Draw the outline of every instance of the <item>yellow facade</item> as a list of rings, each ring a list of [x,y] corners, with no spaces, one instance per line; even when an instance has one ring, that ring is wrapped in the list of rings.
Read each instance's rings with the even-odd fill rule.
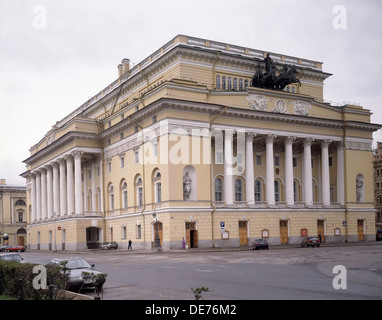
[[[27,246],[27,212],[26,191],[25,187],[11,185],[7,185],[5,179],[0,179],[0,233],[1,245],[20,245]]]
[[[178,36],[130,70],[125,58],[119,68],[119,78],[55,125],[31,150],[31,156],[25,160],[27,171],[23,174],[30,189],[28,231],[30,247],[44,249],[80,249],[97,247],[101,242],[115,240],[124,248],[131,239],[135,248],[152,248],[158,238],[164,250],[180,248],[184,237],[189,247],[211,247],[248,245],[257,237],[267,237],[271,243],[299,243],[305,231],[309,235],[323,234],[325,241],[354,241],[372,239],[374,235],[373,176],[371,145],[373,132],[381,127],[370,123],[370,111],[357,106],[345,105],[338,107],[324,102],[323,91],[324,80],[331,75],[322,71],[322,62],[270,53],[279,73],[285,63],[296,67],[301,85],[291,84],[282,91],[251,87],[251,80],[258,62],[262,65],[267,52],[182,35]]]

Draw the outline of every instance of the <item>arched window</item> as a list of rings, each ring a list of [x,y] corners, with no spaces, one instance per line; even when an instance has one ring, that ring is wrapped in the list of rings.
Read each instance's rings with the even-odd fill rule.
[[[223,201],[223,182],[221,178],[220,177],[215,179],[215,200],[216,202],[220,202]]]
[[[239,90],[243,90],[243,80],[241,77],[239,80]]]
[[[256,179],[255,182],[255,186],[254,190],[255,194],[255,202],[259,202],[263,201],[263,197],[262,193],[263,188],[262,187],[262,180],[260,179]]]
[[[230,77],[228,77],[228,89],[229,91],[232,90],[232,78]]]
[[[114,189],[112,184],[110,184],[108,189],[109,199],[109,210],[112,211],[114,210]]]
[[[235,182],[235,201],[238,202],[242,202],[243,200],[243,184],[242,180],[238,178]]]
[[[136,179],[135,188],[136,186],[136,202],[137,206],[143,206],[143,182],[141,177],[139,175]]]
[[[25,201],[24,201],[20,199],[16,201],[15,204],[16,205],[26,205]]]
[[[222,78],[222,89],[225,90],[226,88],[226,78],[224,75]]]
[[[123,181],[121,185],[121,206],[123,209],[127,209],[128,205],[128,201],[127,186],[127,182],[125,181]]]
[[[233,90],[237,90],[238,88],[238,84],[236,76],[233,80]]]
[[[154,201],[155,203],[159,203],[162,202],[161,187],[161,174],[159,170],[158,170],[154,172],[153,180],[154,194]]]
[[[220,75],[216,75],[216,89],[220,89]]]

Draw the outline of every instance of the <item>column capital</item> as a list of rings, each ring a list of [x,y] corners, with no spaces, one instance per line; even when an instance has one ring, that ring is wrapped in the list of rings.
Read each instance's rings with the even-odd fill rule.
[[[310,138],[305,138],[303,141],[304,148],[305,147],[309,146],[310,147],[315,140],[314,138],[308,137]]]
[[[339,143],[338,141],[336,145],[337,149],[338,150],[343,150],[344,148],[344,142],[343,141],[339,141]]]
[[[290,144],[292,144],[296,139],[297,138],[292,136],[288,136],[284,138],[284,143],[285,145]]]
[[[277,136],[278,135],[270,134],[268,135],[266,135],[265,138],[266,143],[273,143]]]
[[[324,148],[328,148],[332,141],[333,140],[326,139],[324,140],[322,140],[321,143],[321,147]]]
[[[254,133],[250,132],[245,134],[246,140],[246,142],[253,142],[253,140],[257,135],[257,133]]]
[[[72,151],[72,156],[73,156],[75,160],[81,159],[81,155],[82,156],[84,152],[80,151],[74,151],[73,153]]]
[[[73,161],[73,157],[72,154],[66,154],[68,155],[64,155],[64,158],[66,162],[72,162]]]

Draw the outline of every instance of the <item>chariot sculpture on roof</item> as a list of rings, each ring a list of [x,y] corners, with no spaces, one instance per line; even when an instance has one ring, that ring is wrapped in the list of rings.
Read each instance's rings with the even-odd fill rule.
[[[252,86],[257,87],[269,89],[273,89],[282,90],[288,85],[293,83],[297,83],[301,84],[300,80],[296,78],[297,70],[294,66],[289,66],[289,67],[285,64],[280,74],[276,77],[276,65],[268,53],[266,57],[263,61],[265,65],[265,73],[263,73],[261,69],[261,65],[260,61],[258,62],[255,74],[252,78]]]

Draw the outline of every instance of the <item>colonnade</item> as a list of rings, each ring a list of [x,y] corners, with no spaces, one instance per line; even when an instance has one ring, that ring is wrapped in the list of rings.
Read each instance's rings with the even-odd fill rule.
[[[73,215],[80,215],[84,214],[84,206],[86,206],[82,187],[82,169],[81,164],[83,156],[83,152],[79,151],[74,151],[31,172],[30,176],[31,186],[31,196],[32,208],[31,223],[35,223],[66,217]],[[91,163],[92,187],[91,204],[93,209],[96,207],[96,167],[97,163],[94,159]]]
[[[302,192],[305,205],[309,206],[313,205],[312,168],[312,156],[311,147],[314,142],[320,143],[321,149],[321,201],[324,206],[331,205],[330,196],[329,146],[333,142],[328,139],[317,140],[310,138],[299,138],[302,140],[303,150]],[[265,173],[266,201],[268,206],[275,205],[275,191],[274,182],[275,178],[274,153],[274,143],[277,136],[273,134],[263,135],[265,141]],[[224,135],[224,200],[226,205],[233,205],[234,185],[233,172],[233,136],[232,132],[226,131]],[[285,165],[284,186],[284,197],[287,206],[295,206],[293,180],[294,182],[293,169],[293,144],[297,138],[292,136],[282,137],[284,145],[284,161]],[[254,156],[253,141],[257,134],[251,133],[246,133],[245,140],[245,168],[246,190],[246,201],[249,206],[255,204],[254,179],[255,179],[254,164]],[[337,177],[336,181],[337,195],[337,203],[344,205],[344,161],[343,146],[341,142],[337,142]]]

